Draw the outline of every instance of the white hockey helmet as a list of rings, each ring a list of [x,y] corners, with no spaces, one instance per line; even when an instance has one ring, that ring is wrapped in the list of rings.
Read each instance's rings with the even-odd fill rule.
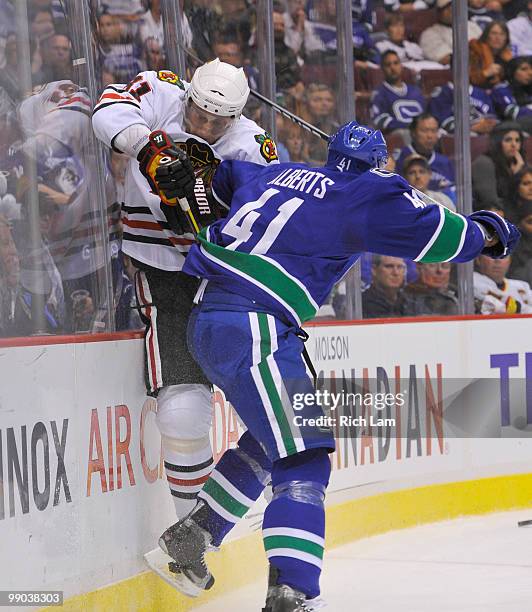
[[[246,103],[250,90],[243,68],[237,68],[217,58],[197,68],[192,78],[188,92],[188,99],[193,101],[197,106],[206,111],[221,116],[239,118]]]

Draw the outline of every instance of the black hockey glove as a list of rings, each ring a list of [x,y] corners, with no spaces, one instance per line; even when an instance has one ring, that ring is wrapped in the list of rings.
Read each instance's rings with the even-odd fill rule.
[[[478,223],[484,227],[488,233],[499,240],[494,245],[485,247],[481,253],[495,259],[503,258],[511,254],[516,247],[520,237],[520,232],[516,226],[504,219],[494,212],[482,210],[469,215],[469,219]]]
[[[155,131],[150,134],[149,141],[140,151],[137,158],[139,162],[140,171],[147,179],[154,193],[160,197],[162,203],[168,206],[178,206],[178,198],[193,198],[195,181],[194,170],[187,156],[172,140],[164,131]]]

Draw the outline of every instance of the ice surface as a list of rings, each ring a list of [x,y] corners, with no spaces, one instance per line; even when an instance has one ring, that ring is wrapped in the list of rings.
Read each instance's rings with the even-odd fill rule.
[[[326,553],[322,581],[322,594],[328,604],[324,611],[337,612],[532,612],[532,527],[517,528],[517,520],[532,519],[532,509],[508,512],[437,523],[389,533],[357,541]],[[266,576],[263,582],[256,583],[196,608],[197,612],[224,612],[230,610],[251,612],[260,611],[265,599]]]

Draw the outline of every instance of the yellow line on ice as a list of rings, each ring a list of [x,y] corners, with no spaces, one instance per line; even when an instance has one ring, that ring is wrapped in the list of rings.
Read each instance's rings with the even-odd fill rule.
[[[521,508],[532,507],[532,473],[528,473],[433,485],[384,493],[371,497],[356,499],[327,508],[327,527],[326,550],[362,538],[412,526],[460,517]],[[182,596],[149,570],[131,578],[67,600],[61,609],[66,612],[186,612],[222,594],[263,578],[266,590],[266,562],[260,532],[226,544],[219,553],[208,554],[207,561],[216,580],[216,586],[199,598],[193,599]],[[48,612],[56,612],[57,608],[44,608]]]

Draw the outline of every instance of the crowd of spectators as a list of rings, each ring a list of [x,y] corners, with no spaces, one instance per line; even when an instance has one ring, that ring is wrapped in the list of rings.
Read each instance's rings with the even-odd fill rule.
[[[46,333],[70,333],[105,330],[107,269],[111,268],[113,309],[118,329],[131,329],[141,325],[134,309],[133,268],[120,249],[120,218],[126,160],[115,152],[108,152],[105,172],[107,223],[101,223],[101,207],[93,187],[97,165],[89,118],[92,102],[82,84],[79,41],[74,40],[69,3],[62,0],[28,0],[32,92],[22,91],[20,41],[17,36],[14,0],[0,0],[0,336],[28,334],[35,330],[33,296],[42,295]],[[456,209],[452,16],[452,0],[352,0],[353,67],[355,78],[356,119],[384,131],[391,154],[388,169],[403,175],[427,201],[435,200],[449,208]],[[507,301],[506,312],[525,311],[530,301],[524,289],[532,282],[532,168],[528,165],[532,124],[532,0],[469,0],[470,116],[474,207],[494,209],[520,225],[524,237],[507,267],[490,268],[483,258],[476,262],[475,291],[477,312],[498,312]],[[335,0],[274,0],[272,13],[277,101],[328,134],[339,126],[336,12]],[[167,61],[170,30],[164,27],[161,0],[89,0],[98,85],[129,82],[142,70],[175,69]],[[364,317],[447,315],[458,313],[456,270],[451,264],[420,264],[368,253],[362,259]],[[187,69],[184,78],[189,80],[196,66],[215,57],[237,66],[243,66],[252,89],[260,85],[256,0],[180,0],[184,16],[178,45],[185,54]],[[326,143],[279,115],[275,117],[278,152],[280,160],[321,164],[326,157]],[[337,287],[322,315],[345,317],[346,283]],[[39,245],[30,231],[31,202],[38,198]],[[244,113],[261,122],[261,106],[251,96]],[[103,231],[107,231],[111,254],[110,267],[103,250]],[[33,167],[37,176],[37,189],[32,188],[26,170]]]
[[[90,119],[93,102],[82,84],[85,62],[75,61],[83,52],[73,39],[71,6],[61,0],[29,0],[28,7],[29,48],[23,50],[24,38],[17,29],[16,4],[10,0],[0,0],[0,336],[22,336],[36,333],[53,334],[110,331],[110,310],[119,329],[138,329],[141,325],[135,310],[132,279],[134,271],[120,249],[120,206],[123,201],[124,162],[111,153],[105,171],[107,201],[103,207],[95,175],[98,165]],[[95,22],[102,26],[102,33],[95,27],[102,84],[107,76],[116,79],[108,72],[130,64],[132,72],[157,63],[156,47],[150,44],[157,35],[141,2],[114,2],[110,10],[93,2]],[[137,61],[135,43],[127,38],[125,23],[113,9],[130,11],[134,7],[147,31],[144,59]],[[122,60],[129,52],[134,61]],[[24,56],[29,57],[29,65],[22,65]],[[27,78],[31,78],[31,88],[26,87]],[[109,294],[113,303],[107,304]]]
[[[469,87],[473,201],[474,209],[490,209],[518,224],[523,236],[515,256],[504,263],[491,265],[484,256],[475,262],[474,286],[476,312],[483,314],[494,312],[529,312],[529,294],[532,277],[532,170],[529,165],[532,149],[532,1],[469,0]],[[358,71],[357,118],[383,130],[393,156],[388,168],[404,176],[410,184],[428,198],[456,211],[454,86],[452,76],[453,50],[452,23],[452,2],[448,0],[386,0],[382,3],[373,3],[374,13],[370,35],[379,54],[378,66],[372,61]],[[372,260],[365,258],[362,263],[363,317],[384,317],[458,314],[457,271],[453,265],[417,264],[412,273],[411,262],[401,262],[375,254]],[[331,301],[336,317],[345,317],[346,285],[341,283]]]

